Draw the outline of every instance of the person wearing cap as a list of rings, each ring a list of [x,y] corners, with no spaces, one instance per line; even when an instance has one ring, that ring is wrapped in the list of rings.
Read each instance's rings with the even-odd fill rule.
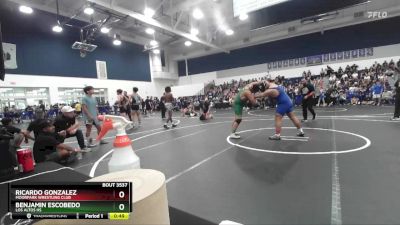
[[[75,109],[70,106],[65,106],[61,108],[61,114],[57,116],[54,122],[55,129],[55,133],[56,132],[60,134],[59,140],[62,144],[63,143],[65,139],[72,137],[76,137],[80,148],[83,151],[90,151],[90,149],[86,147],[82,130],[78,129],[80,125],[76,118],[75,111]]]
[[[39,133],[35,140],[34,144],[33,149],[34,158],[36,163],[39,163],[47,161],[52,161],[62,163],[68,163],[73,161],[76,159],[76,155],[81,152],[79,150],[67,145],[59,141],[55,132],[55,128],[51,121],[47,120],[42,120],[37,126]]]

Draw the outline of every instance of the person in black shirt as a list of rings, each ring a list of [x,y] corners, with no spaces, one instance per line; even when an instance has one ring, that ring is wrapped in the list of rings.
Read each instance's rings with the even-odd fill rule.
[[[313,116],[313,118],[311,119],[315,120],[316,114],[313,108],[313,104],[314,102],[313,97],[315,90],[314,86],[311,83],[304,79],[302,82],[301,92],[303,96],[302,104],[303,114],[303,118],[302,122],[307,122],[307,110],[309,110]]]
[[[18,128],[11,125],[12,121],[10,118],[3,118],[1,121],[2,125],[6,130],[9,133],[13,134],[18,133],[16,134],[21,133],[21,129]]]
[[[10,143],[10,148],[14,150],[13,152],[19,148],[24,139],[25,135],[28,132],[20,129],[11,125],[12,123],[12,119],[8,118],[3,118],[1,121],[2,125],[0,128],[2,127],[5,128],[6,131],[14,136],[13,140]]]
[[[395,89],[395,105],[394,118],[393,116],[392,120],[400,120],[400,76],[395,83],[394,85]]]
[[[130,97],[128,95],[126,90],[125,92],[124,90],[123,95],[127,102],[126,107],[126,113],[130,121],[132,121],[131,108],[131,102],[129,101]]]
[[[144,99],[141,99],[142,113],[143,115],[147,115],[145,114],[147,113],[145,107],[145,103]]]
[[[210,112],[210,101],[209,103],[208,98],[205,98],[204,102],[201,106],[201,108],[203,112],[201,116],[200,115],[200,120],[205,120],[212,119],[213,117],[211,113]]]
[[[60,134],[60,138],[59,139],[61,143],[63,143],[65,139],[72,137],[76,137],[81,150],[84,151],[91,151],[85,145],[84,136],[82,130],[79,129],[79,123],[77,122],[74,108],[73,108],[69,106],[64,106],[61,110],[61,114],[57,116],[54,122],[55,129],[55,133],[56,132]]]
[[[152,102],[150,98],[149,97],[148,95],[145,101],[145,111],[146,109],[145,113],[147,116],[147,113],[151,114],[152,108],[151,102]]]
[[[37,126],[39,133],[35,140],[34,144],[33,149],[34,158],[37,163],[48,161],[63,162],[67,161],[67,162],[72,160],[76,158],[76,154],[80,152],[80,151],[62,143],[56,138],[55,127],[49,120],[45,120],[40,122]]]
[[[160,102],[159,106],[161,111],[161,115],[162,119],[165,119],[166,117],[166,112],[165,103],[164,105],[165,100],[164,98],[165,92],[164,92],[162,97],[160,98]]]
[[[129,97],[127,97],[123,94],[123,90],[122,89],[118,89],[117,92],[117,99],[116,104],[117,104],[119,108],[119,112],[121,116],[125,117],[127,113],[127,110],[129,101]]]
[[[43,122],[47,120],[45,119],[37,119],[33,121],[28,125],[27,131],[25,135],[26,139],[25,139],[27,144],[28,139],[35,140],[35,139],[38,135],[40,131],[38,125]],[[29,134],[32,132],[34,133],[34,137],[33,137]]]
[[[45,110],[45,105],[44,105],[42,100],[39,101],[39,106],[36,108],[35,113],[35,118],[38,119],[42,119],[44,118]]]

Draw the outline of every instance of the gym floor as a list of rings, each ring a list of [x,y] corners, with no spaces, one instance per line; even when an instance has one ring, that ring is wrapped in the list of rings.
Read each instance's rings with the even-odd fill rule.
[[[242,138],[236,141],[226,138],[230,133],[233,116],[232,110],[220,110],[214,113],[214,119],[203,123],[197,118],[182,118],[179,113],[175,113],[175,119],[180,121],[178,128],[166,130],[162,126],[163,122],[158,114],[144,119],[140,128],[130,135],[133,141],[132,146],[141,160],[141,167],[162,171],[167,179],[169,205],[174,208],[216,224],[224,220],[229,220],[244,224],[400,224],[400,218],[400,167],[399,122],[389,120],[395,108],[388,106],[349,106],[333,108],[316,108],[317,120],[304,123],[306,137],[302,138],[295,137],[296,131],[288,118],[284,118],[283,141],[271,141],[267,138],[274,133],[274,110],[257,110],[245,112],[239,131]],[[105,138],[111,143],[93,148],[94,152],[86,153],[82,160],[70,165],[75,171],[90,176],[97,176],[107,173],[107,163],[111,156],[112,142],[114,132],[110,132]],[[301,108],[295,108],[296,115],[301,119]],[[76,138],[70,138],[67,142],[76,146]]]

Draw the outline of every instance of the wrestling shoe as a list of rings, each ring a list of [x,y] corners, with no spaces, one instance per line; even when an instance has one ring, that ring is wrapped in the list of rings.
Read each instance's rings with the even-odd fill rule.
[[[92,138],[89,138],[87,141],[87,145],[86,146],[90,148],[95,147],[98,145],[94,143]]]
[[[305,133],[303,132],[298,132],[296,136],[300,137],[304,137],[305,135]]]
[[[93,151],[89,148],[87,147],[84,148],[83,149],[82,147],[81,152],[86,153]]]
[[[281,139],[280,135],[274,134],[274,135],[269,137],[269,140],[281,140]]]
[[[240,139],[241,138],[238,134],[234,133],[232,133],[229,137],[233,139]]]

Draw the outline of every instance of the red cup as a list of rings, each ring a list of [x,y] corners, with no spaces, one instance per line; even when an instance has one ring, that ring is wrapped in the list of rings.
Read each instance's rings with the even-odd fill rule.
[[[20,168],[22,168],[22,172],[26,173],[34,170],[34,164],[33,153],[31,149],[20,149],[18,150],[17,151],[17,157]]]

